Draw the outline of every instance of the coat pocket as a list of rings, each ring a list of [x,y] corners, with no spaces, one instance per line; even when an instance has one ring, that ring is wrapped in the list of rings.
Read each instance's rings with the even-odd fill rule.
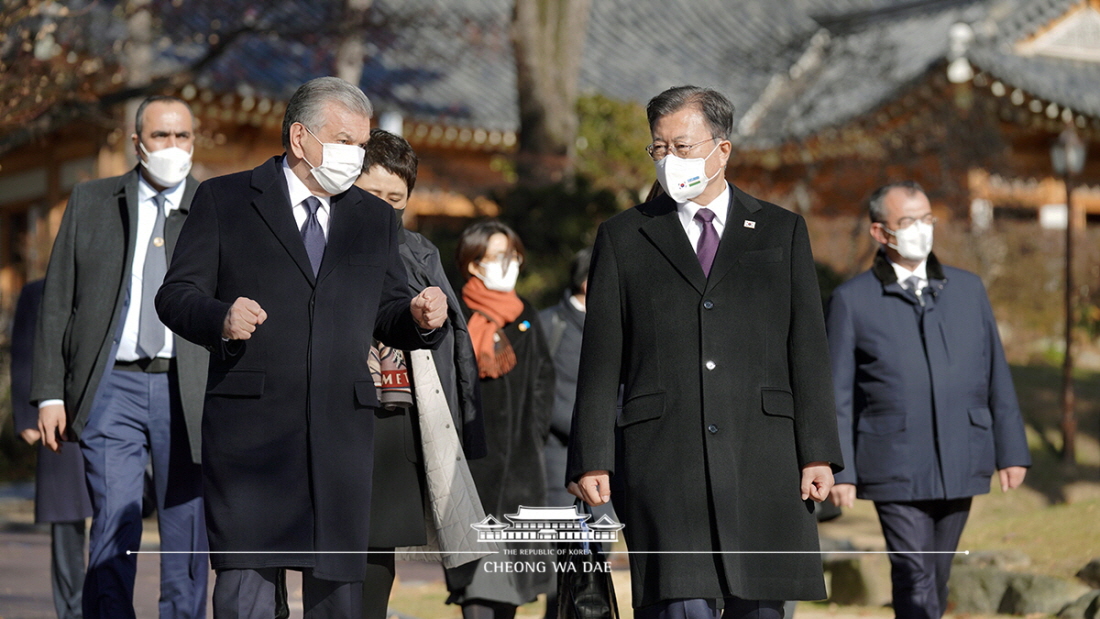
[[[354,385],[355,396],[357,404],[361,407],[379,408],[380,404],[377,395],[377,391],[375,386],[373,380],[366,380],[364,381],[356,381]]]
[[[741,255],[738,261],[743,264],[748,263],[764,263],[781,262],[783,259],[783,247],[778,246],[761,250],[747,251]]]
[[[264,392],[266,372],[258,370],[235,370],[224,373],[211,375],[208,380],[207,391],[209,395],[233,397],[252,397],[257,398],[262,396]]]
[[[992,419],[990,410],[986,407],[976,407],[968,409],[968,413],[971,425],[984,429],[989,429],[992,424]]]
[[[762,409],[766,415],[787,417],[793,419],[794,415],[794,405],[793,394],[787,390],[775,389],[762,389],[761,393],[762,397]]]
[[[885,435],[896,433],[905,430],[907,426],[907,421],[905,415],[901,414],[890,414],[888,415],[865,415],[860,417],[857,423],[857,429],[860,434]]]
[[[626,427],[644,421],[660,418],[664,414],[665,392],[656,392],[633,396],[624,403],[621,414],[617,420],[618,427]]]
[[[988,407],[974,407],[968,409],[970,425],[969,431],[970,467],[971,474],[978,477],[988,478],[995,472],[996,463],[992,425],[992,416]]]
[[[855,468],[859,484],[874,484],[907,482],[911,475],[910,471],[913,464],[910,459],[906,433],[907,421],[904,414],[888,414],[884,415],[862,415],[856,423],[857,433],[855,443]]]

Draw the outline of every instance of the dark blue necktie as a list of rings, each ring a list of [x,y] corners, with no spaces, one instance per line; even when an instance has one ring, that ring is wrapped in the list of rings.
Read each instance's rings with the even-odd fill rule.
[[[157,315],[154,302],[157,291],[163,282],[167,267],[164,231],[166,217],[164,210],[166,198],[163,193],[157,193],[153,198],[156,208],[156,217],[148,245],[143,266],[141,303],[139,318],[138,346],[140,355],[149,358],[156,357],[164,345],[164,326]]]
[[[321,264],[326,244],[325,234],[316,215],[321,204],[318,198],[311,196],[303,202],[308,212],[308,216],[300,231],[313,271],[313,275],[317,275]]]

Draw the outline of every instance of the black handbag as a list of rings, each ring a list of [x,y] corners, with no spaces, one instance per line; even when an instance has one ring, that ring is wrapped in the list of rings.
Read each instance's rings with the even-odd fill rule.
[[[612,578],[599,542],[585,542],[581,544],[570,544],[566,546],[569,552],[568,559],[561,568],[558,591],[558,619],[618,619],[619,616]],[[586,503],[578,500],[582,513],[592,514],[591,509]],[[588,531],[586,523],[581,523],[581,531]]]

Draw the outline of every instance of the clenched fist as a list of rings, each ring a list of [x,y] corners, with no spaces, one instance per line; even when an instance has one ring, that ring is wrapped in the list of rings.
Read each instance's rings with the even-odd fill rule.
[[[447,315],[447,302],[446,295],[437,287],[428,287],[411,300],[410,307],[411,314],[420,328],[427,330],[439,329],[444,323]]]
[[[249,340],[257,326],[263,324],[267,317],[266,313],[256,301],[243,297],[238,297],[226,315],[223,327],[222,337],[229,340]]]

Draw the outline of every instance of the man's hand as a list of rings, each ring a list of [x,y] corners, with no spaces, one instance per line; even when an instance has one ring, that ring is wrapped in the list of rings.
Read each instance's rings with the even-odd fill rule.
[[[853,484],[841,483],[843,484],[835,484],[832,488],[829,494],[830,501],[837,507],[853,507],[856,496],[856,486]]]
[[[446,295],[437,287],[427,287],[410,302],[410,311],[418,326],[425,330],[433,330],[442,327],[446,319],[448,310]]]
[[[811,498],[816,502],[823,502],[829,495],[834,483],[834,479],[831,467],[827,462],[814,462],[802,467],[801,494],[801,500]]]
[[[238,297],[227,313],[223,326],[222,337],[229,340],[247,340],[255,330],[257,326],[263,324],[267,317],[266,313],[256,301],[243,297]]]
[[[36,428],[27,428],[20,433],[20,437],[29,445],[33,445],[41,439],[42,433]]]
[[[567,488],[570,493],[585,501],[589,505],[594,507],[608,503],[611,494],[609,480],[609,472],[605,470],[587,472],[581,476],[578,482],[571,482]]]
[[[1009,490],[1019,487],[1023,482],[1027,471],[1027,467],[1017,466],[1013,466],[1001,469],[998,472],[999,479],[1002,492],[1006,492]]]
[[[62,440],[67,428],[67,419],[64,404],[53,404],[39,408],[38,431],[46,446],[55,452],[60,452]]]

